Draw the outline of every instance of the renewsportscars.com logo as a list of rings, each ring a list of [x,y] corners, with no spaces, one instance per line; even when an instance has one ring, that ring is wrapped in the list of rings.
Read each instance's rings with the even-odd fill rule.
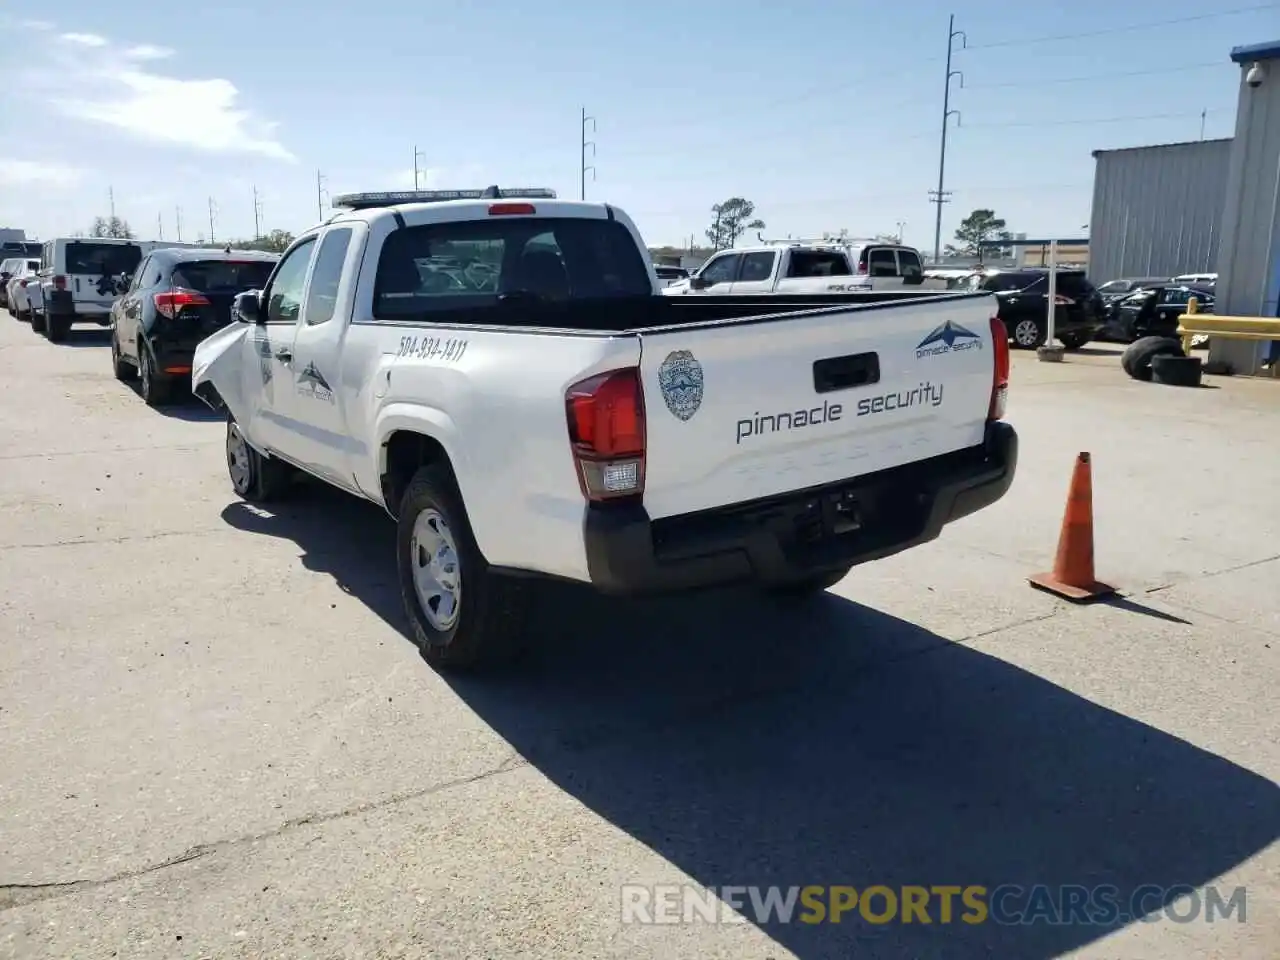
[[[982,339],[979,335],[952,321],[949,320],[932,331],[917,345],[916,352],[917,359],[936,355],[976,349],[982,349]]]

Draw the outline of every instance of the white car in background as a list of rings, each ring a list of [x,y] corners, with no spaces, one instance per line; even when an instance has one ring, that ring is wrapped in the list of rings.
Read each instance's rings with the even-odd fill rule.
[[[38,291],[38,282],[36,277],[39,267],[39,259],[23,259],[14,264],[9,279],[5,282],[3,291],[6,305],[10,315],[27,322],[30,318],[30,302],[29,293],[33,288]]]

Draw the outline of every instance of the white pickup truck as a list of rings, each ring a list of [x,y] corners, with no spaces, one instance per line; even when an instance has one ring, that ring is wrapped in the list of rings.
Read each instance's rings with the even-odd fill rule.
[[[919,252],[914,248],[899,244],[870,241],[774,241],[761,246],[726,250],[715,254],[689,279],[670,284],[662,291],[667,296],[697,295],[740,296],[776,294],[816,294],[900,290],[923,292],[946,289],[947,283],[929,278],[924,271]]]
[[[792,598],[823,590],[859,564],[936,538],[945,524],[997,501],[1013,482],[1017,434],[1004,420],[1009,348],[989,293],[938,294],[912,301],[871,294],[800,299],[664,298],[639,233],[625,213],[607,204],[558,200],[550,190],[486,190],[351,195],[334,199],[345,211],[301,235],[284,254],[263,290],[239,295],[233,322],[198,345],[191,381],[196,395],[227,414],[226,458],[234,491],[250,501],[282,495],[295,469],[380,505],[397,521],[400,582],[413,637],[429,662],[439,667],[472,667],[515,649],[522,628],[521,604],[541,576],[584,582],[608,593],[637,595],[748,581]]]

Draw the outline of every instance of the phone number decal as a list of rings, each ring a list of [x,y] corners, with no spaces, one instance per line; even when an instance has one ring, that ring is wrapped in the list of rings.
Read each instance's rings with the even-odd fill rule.
[[[400,341],[397,356],[417,359],[436,360],[451,363],[457,363],[466,352],[469,342],[464,339],[410,336],[403,336]]]

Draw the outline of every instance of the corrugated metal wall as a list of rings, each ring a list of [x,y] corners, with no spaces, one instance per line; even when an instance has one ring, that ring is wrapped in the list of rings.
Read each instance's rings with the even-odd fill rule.
[[[1244,316],[1275,316],[1280,314],[1280,121],[1280,59],[1273,56],[1262,63],[1267,75],[1260,87],[1251,87],[1242,79],[1251,65],[1249,57],[1240,62],[1242,80],[1239,89],[1236,133],[1229,163],[1216,313]],[[1212,338],[1209,361],[1227,363],[1235,372],[1254,373],[1270,342],[1235,341]]]
[[[1223,139],[1094,152],[1096,163],[1093,202],[1089,228],[1090,240],[1089,275],[1096,284],[1122,277],[1163,276],[1216,270],[1232,141]]]

